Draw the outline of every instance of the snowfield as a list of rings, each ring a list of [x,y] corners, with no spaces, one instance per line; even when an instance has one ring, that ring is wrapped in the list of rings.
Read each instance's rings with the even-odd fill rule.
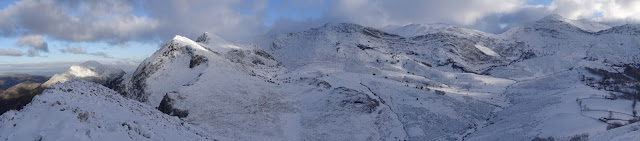
[[[81,80],[72,80],[65,83],[55,85],[45,91],[40,95],[36,96],[30,104],[20,111],[10,111],[0,116],[0,136],[4,140],[165,140],[169,141],[178,140],[212,140],[212,138],[201,129],[172,116],[167,115],[149,106],[134,100],[124,98],[116,92],[98,84]]]
[[[515,27],[502,34],[493,34],[445,25],[416,24],[379,29],[346,23],[331,23],[301,32],[266,36],[244,41],[230,42],[206,32],[193,40],[177,35],[151,56],[143,61],[134,73],[123,79],[116,69],[102,68],[94,62],[84,63],[54,77],[51,81],[68,82],[55,85],[36,98],[24,110],[8,112],[0,117],[0,137],[10,140],[50,139],[55,140],[196,140],[329,140],[530,140],[538,138],[562,140],[586,139],[591,140],[638,140],[639,121],[637,105],[640,89],[640,28],[636,24],[610,27],[591,21],[575,21],[552,15],[537,21]],[[76,79],[97,76],[97,84]]]
[[[484,46],[480,45],[476,45],[474,46],[485,54],[491,56],[499,56],[499,54],[498,54],[492,50]]]

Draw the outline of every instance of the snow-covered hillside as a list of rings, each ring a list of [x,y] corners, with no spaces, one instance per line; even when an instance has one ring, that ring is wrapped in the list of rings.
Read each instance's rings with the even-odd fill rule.
[[[202,129],[156,110],[152,107],[133,100],[124,98],[114,91],[101,85],[83,80],[72,80],[65,83],[55,85],[34,98],[32,102],[20,111],[10,111],[0,116],[0,137],[4,140],[165,140],[169,141],[180,140],[213,140],[209,134],[205,133]]]
[[[414,24],[400,27],[387,27],[382,30],[348,23],[331,23],[301,32],[262,37],[237,43],[227,41],[207,32],[193,40],[177,35],[151,56],[143,61],[134,73],[112,87],[122,95],[145,104],[140,109],[167,114],[136,117],[152,121],[157,117],[175,116],[168,123],[172,128],[175,122],[184,122],[189,131],[196,140],[213,136],[233,140],[509,140],[531,140],[535,138],[566,140],[581,138],[601,140],[632,140],[640,138],[636,135],[639,127],[636,105],[640,88],[640,28],[636,25],[609,27],[595,22],[569,20],[553,14],[535,22],[517,26],[499,35],[445,25]],[[53,94],[42,94],[26,110],[10,112],[16,115],[36,115],[28,109],[51,110],[46,108],[31,108],[44,96]],[[119,123],[120,118],[101,116],[94,118]],[[145,124],[149,132],[162,133],[166,131]],[[88,74],[82,69],[71,69],[69,74]],[[82,80],[58,86],[72,86],[87,83]],[[12,120],[1,119],[5,128]],[[19,134],[11,129],[2,134]],[[91,91],[93,85],[81,88]],[[162,136],[156,139],[173,139]],[[82,106],[80,102],[70,106]],[[46,91],[56,91],[57,87]]]

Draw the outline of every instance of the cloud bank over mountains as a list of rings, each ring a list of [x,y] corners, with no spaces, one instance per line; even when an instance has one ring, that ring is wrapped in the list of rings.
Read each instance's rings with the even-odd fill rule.
[[[252,0],[194,0],[190,1],[172,0],[157,1],[153,0],[134,1],[130,0],[21,0],[0,10],[0,35],[7,37],[22,37],[17,45],[34,47],[30,54],[34,56],[39,52],[48,52],[47,43],[41,40],[44,35],[49,39],[76,42],[106,42],[110,44],[124,44],[131,41],[143,42],[150,41],[162,41],[175,35],[196,36],[205,31],[214,33],[224,38],[233,40],[273,32],[290,32],[330,22],[349,22],[368,26],[381,27],[388,25],[403,25],[415,23],[446,23],[476,29],[487,32],[500,33],[515,25],[532,21],[553,13],[572,19],[588,19],[613,24],[635,23],[640,21],[640,1],[626,0],[555,0],[548,5],[530,5],[531,0],[350,0],[346,1],[332,0],[282,0],[277,2]],[[273,15],[268,13],[288,13],[288,15]],[[306,12],[320,13],[318,15],[310,15]],[[274,23],[264,24],[270,21]]]

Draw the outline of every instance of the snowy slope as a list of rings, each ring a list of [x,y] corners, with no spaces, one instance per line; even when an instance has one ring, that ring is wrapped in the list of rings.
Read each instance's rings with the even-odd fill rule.
[[[147,105],[138,102],[134,100],[124,98],[114,91],[98,84],[81,80],[73,80],[53,86],[34,98],[32,102],[20,111],[10,111],[0,116],[0,137],[4,140],[165,140],[169,141],[178,140],[213,140],[200,129],[176,118],[160,112]]]
[[[347,72],[361,74],[372,74],[405,83],[405,86],[426,86],[414,84],[426,84],[427,88],[468,94],[471,86],[481,90],[491,89],[485,84],[461,79],[460,71],[481,74],[493,79],[510,79],[496,90],[488,93],[488,101],[479,95],[471,96],[470,99],[497,105],[495,112],[486,122],[472,122],[474,131],[459,133],[455,130],[448,130],[449,133],[464,135],[464,139],[493,140],[529,140],[535,137],[554,137],[567,139],[571,136],[587,133],[596,136],[609,134],[605,128],[612,122],[602,122],[597,119],[607,115],[591,115],[592,111],[584,111],[579,108],[567,108],[578,106],[575,99],[609,92],[586,86],[579,76],[590,75],[584,68],[597,68],[613,71],[621,71],[621,65],[639,63],[638,33],[633,25],[609,28],[593,22],[567,20],[554,14],[533,23],[516,27],[508,32],[497,35],[459,30],[439,30],[430,29],[424,32],[415,32],[417,29],[395,30],[395,34],[409,36],[405,37],[385,33],[374,29],[348,24],[330,24],[303,32],[281,35],[273,43],[263,45],[280,61],[292,72],[299,73],[310,72],[333,75]],[[410,140],[433,139],[457,139],[453,136],[442,138],[442,134],[429,129],[447,130],[440,126],[424,128],[411,128],[418,132],[407,131]],[[586,104],[599,109],[618,111],[631,111],[614,107],[603,107],[598,105],[612,105],[605,103]],[[394,91],[395,95],[409,94],[396,87],[385,89]],[[474,112],[464,111],[456,111],[468,120]],[[439,108],[426,108],[430,111],[441,110],[446,106],[430,103]],[[416,136],[409,134],[422,132],[440,137],[428,136]],[[418,116],[409,116],[402,114],[406,117],[414,124]],[[467,107],[462,104],[456,108],[483,107],[477,104]],[[362,81],[362,75],[347,80]],[[444,86],[444,89],[433,88],[434,84]],[[611,103],[627,103],[623,100],[616,100]],[[614,114],[614,118],[630,119]],[[519,84],[524,82],[535,83],[530,85]],[[395,113],[402,113],[401,109]],[[445,125],[456,125],[449,123]],[[523,118],[532,115],[536,116]]]
[[[446,33],[455,34],[459,36],[473,37],[474,36],[484,36],[487,34],[480,31],[469,29],[458,27],[452,25],[442,24],[410,24],[403,26],[388,26],[381,28],[381,30],[390,33],[406,37],[410,37],[431,34],[442,33]]]
[[[211,134],[242,140],[270,140],[339,139],[355,135],[352,139],[364,139],[387,140],[397,138],[404,139],[399,121],[395,120],[387,120],[397,117],[385,106],[380,106],[379,100],[373,99],[361,90],[354,90],[343,88],[330,91],[314,92],[316,88],[308,85],[291,85],[285,86],[284,80],[276,80],[275,75],[282,72],[278,62],[269,54],[259,49],[253,49],[249,47],[240,47],[211,39],[212,35],[204,34],[197,43],[185,38],[177,37],[144,62],[129,81],[141,80],[147,85],[138,91],[144,91],[139,95],[148,96],[149,100],[137,99],[153,106],[157,106],[165,113],[178,116],[189,122],[204,128]],[[346,111],[340,108],[308,103],[318,99],[314,95],[321,94],[342,93],[348,93],[353,96],[344,98],[350,98],[370,100],[373,109],[362,109],[359,102],[355,103],[346,103],[342,106],[355,106],[353,110]],[[192,58],[192,54],[202,55],[207,61],[194,68],[188,68],[187,61],[178,62],[182,59],[188,60]],[[193,50],[189,52],[177,52],[172,50],[188,51],[190,48],[205,48],[205,50]],[[349,126],[357,130],[346,132],[341,126]],[[314,125],[306,125],[311,120],[320,120]],[[195,72],[198,76],[184,76]],[[182,82],[174,79],[189,80]],[[137,95],[129,91],[128,95]],[[152,64],[151,68],[144,64]],[[310,93],[297,94],[306,91]],[[338,127],[335,123],[342,125]]]
[[[393,34],[376,29],[348,23],[336,24],[332,23],[305,31],[280,35],[241,45],[232,43],[206,33],[195,42],[182,37],[176,37],[141,65],[128,83],[146,85],[124,92],[136,99],[135,89],[151,99],[136,98],[153,106],[158,106],[163,112],[180,117],[203,128],[212,134],[242,140],[264,139],[269,140],[333,140],[338,139],[361,140],[458,140],[463,139],[526,140],[539,136],[567,137],[578,133],[605,134],[607,123],[595,121],[584,115],[580,109],[551,109],[556,106],[575,106],[575,100],[584,91],[603,93],[584,85],[580,79],[565,80],[552,78],[578,78],[586,73],[584,67],[604,68],[611,62],[630,63],[635,58],[621,57],[616,55],[631,56],[638,52],[634,40],[614,40],[602,42],[598,39],[615,37],[620,38],[617,32],[605,30],[595,33],[557,16],[550,16],[531,24],[519,26],[503,34],[498,35],[447,26],[411,33],[400,30]],[[568,132],[555,132],[547,126],[578,117],[585,119],[578,123],[589,123],[588,126],[567,125]],[[188,65],[198,55],[209,60],[191,69]],[[542,115],[520,122],[522,110],[526,113]],[[549,84],[566,84],[575,87],[545,88]],[[603,45],[620,43],[629,45],[616,47],[614,51]],[[565,100],[548,102],[556,96]],[[568,70],[573,73],[562,76],[557,75]],[[528,99],[534,102],[523,102],[519,99]],[[537,85],[523,85],[530,81]],[[602,61],[589,61],[589,57]],[[512,131],[515,127],[526,129]],[[496,125],[497,119],[505,120]],[[499,138],[508,135],[514,138]]]
[[[155,53],[150,57],[144,60],[134,73],[124,81],[121,91],[125,96],[136,99],[154,106],[157,106],[167,92],[174,91],[178,87],[197,80],[197,79],[207,64],[208,59],[203,53],[214,54],[205,48],[200,46],[195,42],[181,36],[176,36],[176,37]],[[150,83],[158,83],[163,85],[148,84]],[[153,80],[148,80],[146,79],[153,77]]]
[[[608,27],[595,22],[567,20],[555,14],[531,23],[517,26],[502,34],[493,34],[445,25],[409,25],[401,27],[388,27],[383,30],[346,23],[332,23],[300,32],[263,37],[239,44],[227,41],[207,32],[193,40],[177,35],[141,64],[135,72],[114,88],[124,96],[144,103],[143,109],[159,112],[177,117],[196,133],[234,140],[525,140],[551,137],[562,141],[585,135],[590,139],[603,140],[637,140],[636,110],[631,93],[640,91],[640,57],[639,27],[635,25]],[[27,110],[13,113],[32,115]],[[622,127],[612,128],[618,122]],[[153,132],[164,132],[153,128]],[[4,122],[1,126],[12,125]],[[156,118],[140,117],[151,120]]]
[[[492,124],[482,128],[469,136],[468,140],[529,140],[535,137],[553,137],[557,139],[567,140],[576,135],[585,134],[593,136],[609,136],[609,134],[621,134],[607,130],[607,126],[616,120],[607,120],[609,111],[622,113],[612,114],[614,118],[625,124],[630,117],[624,114],[631,115],[631,104],[623,104],[631,102],[625,99],[615,100],[607,100],[610,94],[621,95],[620,93],[599,89],[585,85],[584,79],[594,75],[586,68],[596,68],[614,72],[618,72],[626,67],[621,66],[637,64],[639,60],[638,36],[629,36],[631,32],[625,32],[613,31],[624,27],[614,27],[596,32],[591,31],[579,26],[574,22],[555,15],[544,18],[534,23],[515,27],[509,31],[500,35],[523,43],[525,50],[530,50],[534,55],[527,59],[514,62],[507,66],[494,67],[487,73],[493,76],[512,79],[517,81],[514,85],[510,85],[505,93],[512,105],[497,113],[497,117],[490,120]]]
[[[223,41],[200,40],[212,35],[204,34],[196,43],[181,37],[176,37],[151,57],[146,60],[126,83],[144,82],[145,87],[139,87],[125,93],[129,96],[159,108],[163,112],[180,117],[189,122],[200,126],[212,134],[241,140],[332,140],[347,139],[351,140],[458,139],[471,129],[483,123],[499,106],[508,104],[500,93],[513,81],[465,73],[450,73],[430,68],[429,64],[402,55],[391,55],[397,50],[379,44],[394,44],[385,40],[408,40],[402,37],[353,24],[329,24],[322,27],[300,33],[283,35],[263,49],[246,46],[233,45]],[[201,55],[208,60],[197,67],[191,68],[186,64],[193,58],[194,54]],[[333,47],[337,43],[325,42],[331,39],[341,42],[337,49]],[[206,48],[206,50],[194,49],[189,53],[189,48]],[[141,95],[150,99],[137,97],[136,91]],[[481,50],[475,50],[477,54],[482,55]]]
[[[346,87],[371,93],[383,101],[398,116],[408,140],[449,140],[462,138],[465,133],[480,125],[485,124],[484,120],[488,118],[502,105],[508,105],[504,97],[500,95],[506,86],[514,82],[509,80],[481,76],[474,74],[462,73],[452,70],[454,65],[450,64],[444,65],[446,60],[459,60],[462,65],[473,63],[477,64],[492,62],[493,56],[486,55],[473,44],[466,44],[447,46],[443,50],[441,41],[450,39],[459,36],[448,34],[439,34],[413,38],[408,38],[383,32],[375,29],[353,24],[328,24],[322,27],[312,29],[307,31],[279,36],[273,43],[263,46],[288,69],[288,73],[283,74],[285,78],[306,76],[318,79],[311,82],[325,82],[332,87]],[[459,50],[468,55],[463,57],[456,53],[447,52],[447,50]],[[488,58],[485,61],[470,57]],[[443,54],[436,54],[431,51],[436,51]],[[438,92],[447,93],[439,96]],[[445,72],[441,70],[449,70],[454,72]],[[476,49],[470,51],[465,48]]]

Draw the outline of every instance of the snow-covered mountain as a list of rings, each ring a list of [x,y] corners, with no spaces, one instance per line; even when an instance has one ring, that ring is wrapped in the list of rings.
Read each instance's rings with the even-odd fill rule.
[[[260,38],[239,43],[230,42],[206,32],[194,41],[186,37],[176,36],[140,65],[135,72],[116,85],[109,85],[123,96],[140,102],[123,99],[146,110],[178,117],[171,119],[190,124],[170,129],[187,128],[194,130],[178,132],[194,140],[213,137],[234,140],[528,140],[539,138],[565,140],[581,138],[600,140],[637,140],[638,121],[636,103],[640,89],[640,38],[637,25],[610,27],[594,22],[582,20],[569,20],[556,15],[552,15],[534,22],[517,26],[502,34],[492,34],[452,26],[416,24],[399,27],[387,27],[382,30],[348,23],[331,23],[304,31]],[[28,109],[51,110],[31,103],[25,110],[9,112],[27,116],[40,115]],[[91,91],[94,84],[72,92],[102,95]],[[58,85],[71,87],[89,82],[74,81]],[[160,116],[139,115],[135,117],[152,121]],[[120,122],[110,117],[95,117],[108,122]],[[94,103],[110,103],[114,101],[95,98]],[[149,132],[159,133],[167,131],[148,127]],[[1,118],[3,127],[13,122]],[[6,130],[3,134],[18,134],[12,130]],[[158,137],[151,140],[168,139],[172,138]],[[33,103],[43,100],[40,96]],[[80,102],[71,106],[82,106]]]
[[[122,78],[125,73],[119,68],[103,65],[95,61],[88,61],[81,64],[71,66],[67,71],[56,74],[50,78],[46,77],[33,77],[36,82],[40,82],[44,81],[44,83],[28,83],[28,81],[23,84],[22,83],[11,88],[4,92],[0,92],[0,105],[2,106],[0,109],[0,114],[4,113],[9,110],[19,110],[31,101],[35,95],[42,93],[46,89],[58,83],[63,83],[67,81],[78,79],[94,82],[110,88],[116,88],[122,80]],[[10,85],[14,81],[19,81],[22,79],[29,78],[29,75],[8,75],[6,79]]]
[[[67,71],[53,75],[50,79],[42,84],[43,87],[48,87],[52,86],[57,83],[62,83],[67,81],[76,79],[80,79],[101,84],[105,86],[110,88],[114,88],[121,82],[123,77],[125,73],[122,69],[112,66],[104,65],[96,61],[88,61],[78,65],[74,65],[70,67]]]

